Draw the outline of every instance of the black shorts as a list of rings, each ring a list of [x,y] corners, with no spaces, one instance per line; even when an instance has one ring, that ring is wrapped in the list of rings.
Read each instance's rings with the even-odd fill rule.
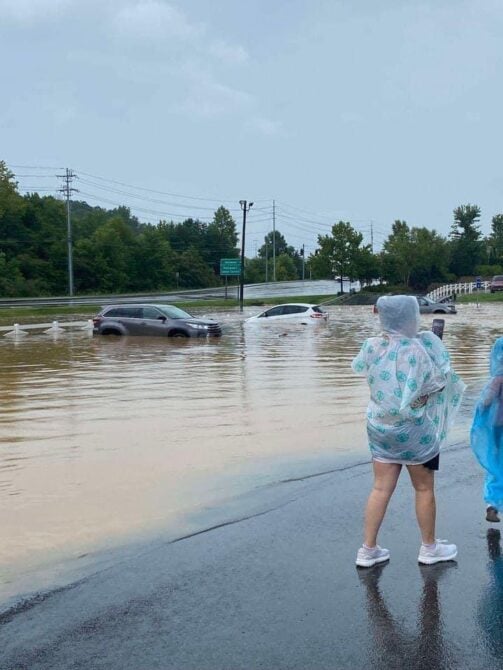
[[[429,469],[434,471],[438,471],[439,469],[439,455],[438,453],[435,457],[428,461],[424,463],[423,462],[423,466]]]

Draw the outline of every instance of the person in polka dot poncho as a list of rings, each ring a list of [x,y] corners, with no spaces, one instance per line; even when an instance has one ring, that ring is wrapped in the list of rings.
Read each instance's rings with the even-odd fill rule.
[[[435,522],[434,471],[438,469],[440,447],[445,441],[448,429],[459,408],[465,385],[452,368],[449,355],[441,340],[431,331],[419,332],[420,323],[418,302],[414,296],[388,296],[379,298],[377,305],[382,331],[381,336],[368,338],[351,365],[355,372],[366,376],[370,391],[370,399],[367,410],[367,431],[374,471],[374,486],[367,505],[365,539],[364,546],[376,547],[377,534],[403,465],[407,466],[416,494],[416,510],[425,545],[436,543],[433,535]]]

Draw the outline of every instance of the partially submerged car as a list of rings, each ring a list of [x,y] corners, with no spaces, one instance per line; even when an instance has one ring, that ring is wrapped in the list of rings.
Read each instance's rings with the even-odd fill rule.
[[[105,306],[98,315],[93,318],[93,335],[116,335],[159,336],[175,338],[202,337],[212,336],[219,337],[222,333],[221,327],[217,321],[198,318],[173,305],[159,304],[122,304]]]
[[[419,296],[417,298],[419,305],[420,313],[425,314],[433,313],[434,314],[456,314],[457,312],[455,305],[451,302],[437,302],[425,296]]]
[[[288,303],[275,306],[268,309],[257,315],[251,317],[247,319],[246,323],[260,323],[280,321],[286,321],[305,325],[317,323],[325,323],[328,319],[328,314],[320,305],[316,305],[305,303]]]
[[[457,314],[456,306],[451,302],[436,302],[425,296],[416,296],[419,306],[419,310],[421,314]],[[374,313],[378,312],[377,306],[375,304],[373,308]]]

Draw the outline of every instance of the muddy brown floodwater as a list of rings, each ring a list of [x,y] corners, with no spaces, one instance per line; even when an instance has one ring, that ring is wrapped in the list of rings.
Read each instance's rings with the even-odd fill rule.
[[[83,330],[55,336],[33,333],[17,341],[0,336],[0,380],[2,391],[0,423],[0,574],[0,597],[5,598],[38,584],[36,574],[87,553],[114,547],[131,539],[159,533],[176,535],[197,528],[212,510],[253,491],[257,493],[289,478],[301,477],[368,459],[363,418],[367,395],[364,381],[351,373],[350,362],[363,339],[379,329],[370,307],[331,307],[328,325],[245,324],[243,319],[259,310],[240,312],[220,311],[216,316],[223,323],[224,335],[219,341],[188,341],[134,338],[114,339],[92,337]],[[466,443],[473,402],[487,373],[488,352],[503,323],[503,304],[480,306],[460,305],[458,315],[446,317],[445,341],[458,371],[469,385],[459,421],[450,438],[450,444]],[[422,317],[424,327],[430,328],[432,317]]]

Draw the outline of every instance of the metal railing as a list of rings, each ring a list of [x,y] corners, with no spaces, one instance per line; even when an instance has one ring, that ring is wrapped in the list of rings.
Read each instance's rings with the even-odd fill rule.
[[[490,281],[483,281],[479,282],[474,281],[470,282],[448,284],[441,286],[427,294],[427,297],[437,302],[455,295],[476,293],[482,291],[486,293],[490,290]]]

